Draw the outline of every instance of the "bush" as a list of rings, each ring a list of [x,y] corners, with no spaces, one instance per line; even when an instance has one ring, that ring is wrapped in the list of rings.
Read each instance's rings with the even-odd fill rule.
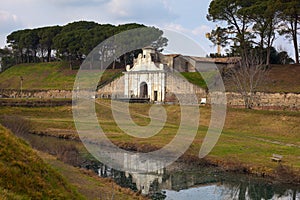
[[[7,128],[11,130],[11,132],[12,132],[17,135],[21,135],[29,133],[29,132],[31,129],[31,124],[29,120],[24,118],[25,117],[10,115],[4,115],[0,120],[1,120],[1,124]]]

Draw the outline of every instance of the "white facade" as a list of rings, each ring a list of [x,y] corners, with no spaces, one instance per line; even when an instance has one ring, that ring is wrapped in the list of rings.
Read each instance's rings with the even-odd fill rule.
[[[124,72],[125,77],[124,78],[124,96],[127,98],[148,98],[152,101],[162,102],[165,100],[166,86],[166,71],[167,67],[163,64],[155,62],[155,58],[156,54],[155,50],[150,47],[143,49],[143,53],[138,55],[138,58],[134,60],[134,64],[132,68],[128,65],[126,68],[126,72]]]
[[[195,94],[197,94],[198,98],[206,98],[207,95],[205,90],[197,86],[192,84],[177,72],[173,70],[165,59],[152,48],[148,47],[143,49],[143,51],[134,61],[133,67],[127,64],[124,75],[113,81],[98,89],[98,96],[102,98],[108,98],[117,99],[134,102],[159,102],[166,103],[168,102],[186,104],[195,104]]]

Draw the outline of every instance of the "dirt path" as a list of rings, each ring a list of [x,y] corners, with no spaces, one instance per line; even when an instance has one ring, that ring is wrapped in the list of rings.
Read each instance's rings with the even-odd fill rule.
[[[282,142],[274,140],[270,140],[262,138],[255,137],[249,136],[245,136],[248,138],[264,142],[274,144],[283,146],[292,147],[300,148],[300,146],[298,145],[287,143]]]

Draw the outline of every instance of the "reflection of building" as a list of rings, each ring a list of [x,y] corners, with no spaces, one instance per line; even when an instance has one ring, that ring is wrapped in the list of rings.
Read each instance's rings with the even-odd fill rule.
[[[215,177],[207,176],[207,171],[203,170],[196,173],[174,173],[172,170],[171,174],[165,167],[165,160],[168,158],[163,158],[162,156],[158,158],[148,158],[139,156],[139,154],[123,153],[117,152],[113,153],[110,151],[109,158],[105,159],[113,162],[112,166],[118,166],[125,171],[125,177],[133,182],[141,193],[145,195],[155,192],[160,192],[165,189],[174,190],[178,191],[179,190],[188,188],[193,186],[197,184],[205,184],[209,183],[214,182]],[[104,165],[98,169],[99,176],[110,177],[114,177],[115,173],[113,169]]]
[[[131,171],[129,172],[117,171],[104,165],[101,165],[98,171],[99,176],[112,177],[119,184],[124,187],[136,188],[139,191],[144,195],[150,195],[161,193],[165,190],[178,191],[176,192],[170,192],[176,195],[180,195],[179,191],[194,187],[202,187],[202,189],[193,190],[191,194],[185,192],[181,193],[182,199],[188,199],[193,196],[202,195],[204,199],[206,194],[213,194],[218,199],[256,199],[277,199],[284,196],[290,197],[286,199],[298,199],[300,194],[296,190],[292,191],[286,191],[280,184],[273,186],[259,178],[250,178],[246,176],[236,174],[226,173],[210,166],[191,165],[187,169],[185,165],[181,166],[182,163],[179,163],[180,170],[176,168],[177,164],[175,164],[175,168],[171,166],[163,169],[157,167],[162,165],[162,158],[158,159],[145,159],[136,154],[119,153],[114,153],[111,159],[116,161],[123,166]],[[140,174],[134,170],[139,168],[144,168]]]
[[[130,173],[131,177],[132,175],[132,179],[133,183],[135,183],[138,190],[139,192],[140,190],[143,195],[146,195],[150,193],[151,185],[156,181],[159,183],[157,184],[162,184],[163,172],[163,170],[161,170],[156,173],[146,174]],[[128,179],[129,175],[129,173],[126,173],[126,176]]]
[[[136,185],[137,189],[142,192],[141,193],[146,195],[149,194],[151,184],[152,185],[156,180],[160,184],[162,183],[162,179],[164,172],[164,161],[156,160],[150,158],[146,160],[141,159],[138,155],[124,154],[124,164],[125,168],[129,169],[132,171],[144,171],[144,173],[137,173],[133,172],[133,173],[126,172],[126,177],[129,177],[129,173],[132,177],[132,181],[137,184]]]

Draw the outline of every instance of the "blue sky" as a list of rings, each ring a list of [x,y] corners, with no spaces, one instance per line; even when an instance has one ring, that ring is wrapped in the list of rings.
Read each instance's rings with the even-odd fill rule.
[[[45,1],[37,0],[10,0],[1,2],[0,13],[0,47],[5,46],[6,36],[13,31],[25,28],[33,28],[52,25],[63,25],[70,22],[82,20],[93,21],[100,23],[105,23],[120,24],[132,22],[140,23],[164,29],[168,29],[182,33],[191,38],[201,45],[206,52],[215,52],[216,48],[209,40],[205,38],[205,33],[210,31],[217,25],[206,20],[206,14],[211,0],[186,0],[182,1],[178,0],[92,0],[49,0]],[[276,45],[280,46],[291,54],[293,53],[290,45],[279,40]]]

